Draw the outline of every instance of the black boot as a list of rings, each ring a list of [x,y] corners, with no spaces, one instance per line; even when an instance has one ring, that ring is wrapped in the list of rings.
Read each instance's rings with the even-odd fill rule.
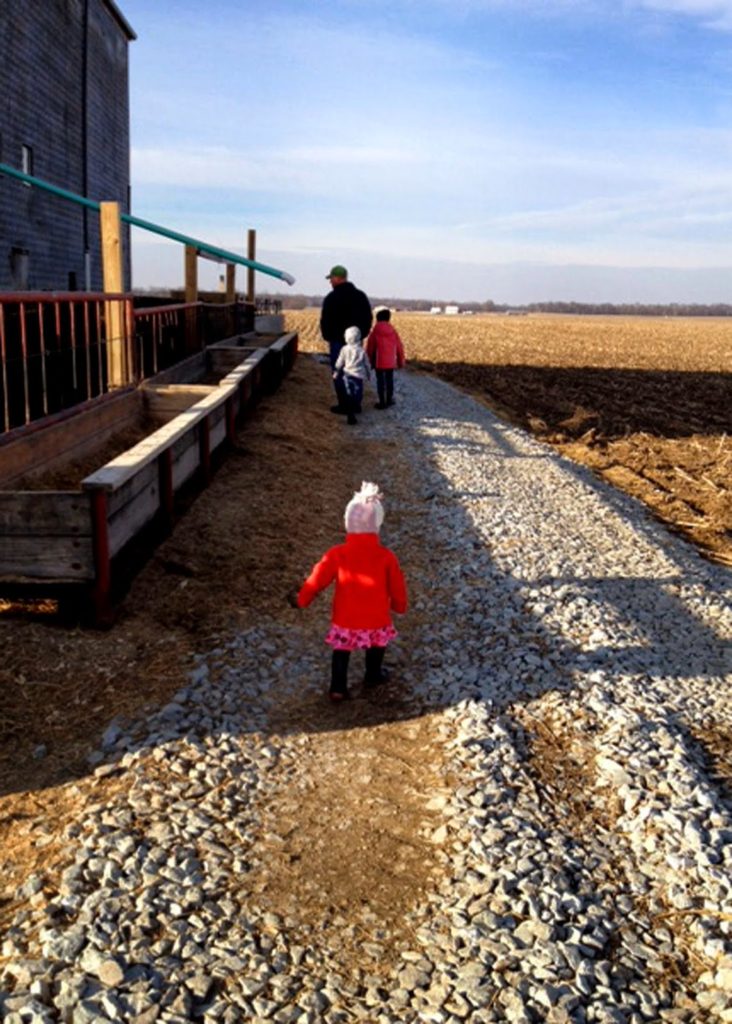
[[[368,688],[374,687],[385,683],[389,677],[389,671],[382,666],[382,664],[386,648],[373,646],[367,649],[365,653],[366,668],[364,679],[364,685]]]
[[[332,701],[341,701],[350,697],[347,686],[347,678],[350,652],[346,650],[333,650],[332,655],[332,659],[331,682],[329,696]]]

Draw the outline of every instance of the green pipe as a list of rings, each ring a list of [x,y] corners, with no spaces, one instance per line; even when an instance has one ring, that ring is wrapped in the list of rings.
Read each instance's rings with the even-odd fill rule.
[[[219,258],[226,262],[239,264],[278,278],[291,285],[295,283],[295,278],[288,273],[245,258],[225,249],[220,248],[168,229],[129,214],[121,213],[120,219],[129,224],[163,236]]]
[[[73,202],[94,210],[99,211],[99,203],[76,194],[60,187],[51,184],[16,169],[4,163],[0,163],[0,173],[8,175],[26,183],[40,188]]]
[[[291,285],[296,281],[291,274],[248,259],[232,252],[171,230],[162,226],[122,212],[120,216],[121,221],[194,248],[203,253],[209,254],[226,262],[241,265],[280,279]],[[84,197],[18,170],[0,161],[0,172],[65,199],[99,212],[101,203]]]

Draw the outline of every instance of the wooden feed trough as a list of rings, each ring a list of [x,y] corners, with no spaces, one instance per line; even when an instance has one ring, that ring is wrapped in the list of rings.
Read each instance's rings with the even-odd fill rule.
[[[78,410],[41,421],[4,438],[0,446],[0,595],[71,595],[75,600],[90,601],[93,618],[99,624],[110,618],[115,567],[122,552],[151,523],[167,531],[173,523],[175,495],[193,480],[205,487],[210,477],[212,453],[234,437],[237,419],[264,394],[273,392],[291,368],[297,353],[297,334],[261,339],[252,333],[223,341],[134,388],[126,388],[94,400]]]

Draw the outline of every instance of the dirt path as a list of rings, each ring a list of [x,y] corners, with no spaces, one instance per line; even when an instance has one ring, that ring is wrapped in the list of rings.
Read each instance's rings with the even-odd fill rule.
[[[410,480],[395,443],[354,442],[354,433],[329,411],[331,392],[327,368],[305,355],[276,395],[264,401],[241,430],[234,450],[135,579],[112,630],[103,633],[62,626],[49,613],[21,614],[9,605],[0,616],[2,706],[0,795],[0,924],[18,910],[14,890],[33,870],[64,866],[63,828],[91,804],[109,799],[125,780],[91,776],[86,759],[111,719],[131,719],[166,702],[184,682],[195,656],[216,648],[236,633],[273,619],[299,625],[318,645],[326,627],[329,602],[324,598],[307,618],[287,605],[285,597],[325,549],[340,538],[343,506],[364,477],[378,479],[381,466],[395,482],[390,493],[393,521],[398,523],[399,487],[405,500]],[[331,709],[323,698],[328,676],[328,650],[323,646],[323,692],[304,696],[288,689],[286,672],[281,695],[276,693],[270,732],[273,737],[299,735],[300,753],[296,774],[284,777],[271,802],[262,829],[261,869],[248,877],[246,893],[276,912],[294,914],[305,931],[335,914],[357,922],[360,914],[377,912],[383,920],[385,943],[404,933],[405,915],[437,871],[433,847],[423,837],[431,827],[424,794],[440,790],[441,754],[433,717],[412,717],[388,698],[356,699],[346,708]],[[419,552],[399,552],[408,578],[418,569]],[[405,647],[420,618],[415,612],[404,625]],[[349,935],[356,944],[359,933],[355,925]]]

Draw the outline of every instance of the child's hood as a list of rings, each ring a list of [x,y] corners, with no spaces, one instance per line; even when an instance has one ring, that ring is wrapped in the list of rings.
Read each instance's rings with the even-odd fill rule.
[[[349,345],[360,346],[362,339],[361,333],[358,327],[353,326],[346,329],[344,336],[345,343]]]

